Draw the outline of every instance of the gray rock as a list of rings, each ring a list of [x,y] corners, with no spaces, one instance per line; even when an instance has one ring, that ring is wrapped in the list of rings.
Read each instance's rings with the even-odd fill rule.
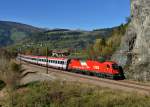
[[[131,0],[131,21],[125,35],[122,39],[122,42],[119,50],[117,51],[121,52],[120,51],[128,54],[115,54],[113,56],[113,60],[117,61],[119,64],[123,66],[130,65],[128,73],[128,76],[135,79],[142,80],[150,80],[150,0]],[[130,54],[127,53],[132,53]]]

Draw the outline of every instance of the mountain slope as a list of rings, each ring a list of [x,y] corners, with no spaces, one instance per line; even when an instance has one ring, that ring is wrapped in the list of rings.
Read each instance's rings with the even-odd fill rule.
[[[17,42],[30,35],[33,33],[43,31],[45,30],[38,28],[28,25],[14,22],[4,21],[0,21],[0,47],[9,45]]]
[[[38,28],[28,25],[14,22],[0,21],[0,47],[14,44],[13,47],[23,47],[28,49],[29,48],[38,48],[42,47],[46,45],[51,49],[64,49],[68,48],[73,49],[81,49],[81,50],[86,48],[94,43],[96,39],[103,38],[107,39],[112,36],[112,32],[115,30],[121,29],[120,28],[120,26],[114,27],[112,28],[98,29],[91,31],[76,30],[62,29],[58,29],[60,28],[48,30]]]
[[[96,39],[97,38],[107,38],[112,35],[111,34],[111,33],[114,28],[111,28],[107,29],[102,29],[90,31],[73,30],[63,29],[56,29],[50,30],[43,32],[38,33],[34,33],[29,37],[26,38],[23,42],[24,45],[29,46],[27,45],[34,46],[32,45],[38,46],[42,46],[46,44],[48,44],[49,48],[54,49],[60,49],[69,48],[78,49],[82,49],[88,46],[88,45],[93,43]]]

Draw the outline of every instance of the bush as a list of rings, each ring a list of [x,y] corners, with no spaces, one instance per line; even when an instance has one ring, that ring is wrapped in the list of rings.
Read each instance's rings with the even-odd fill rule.
[[[8,107],[15,107],[13,106],[15,102],[16,90],[18,88],[20,79],[21,79],[21,72],[23,71],[21,67],[21,65],[19,65],[10,59],[6,58],[5,56],[1,56],[0,59],[0,79],[2,82],[0,84],[0,88],[2,85],[2,89],[5,85],[6,86],[5,90],[7,90],[8,98],[8,102],[6,103],[10,106]]]

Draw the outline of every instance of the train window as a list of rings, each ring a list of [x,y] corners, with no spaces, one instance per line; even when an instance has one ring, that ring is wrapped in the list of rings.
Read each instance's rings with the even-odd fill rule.
[[[64,64],[64,61],[62,61],[62,64]]]
[[[112,68],[116,70],[120,69],[118,68],[120,67],[116,64],[112,64]]]
[[[32,60],[37,60],[34,58],[32,58]]]
[[[108,66],[107,64],[107,68],[110,68],[109,64]]]

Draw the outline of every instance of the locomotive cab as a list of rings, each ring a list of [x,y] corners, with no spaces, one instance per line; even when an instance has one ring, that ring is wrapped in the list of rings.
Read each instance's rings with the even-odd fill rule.
[[[114,70],[119,70],[119,66],[116,64],[112,64],[113,71]]]
[[[115,63],[113,64],[112,65],[112,73],[114,74],[113,77],[115,79],[125,79],[125,78],[122,67]]]

